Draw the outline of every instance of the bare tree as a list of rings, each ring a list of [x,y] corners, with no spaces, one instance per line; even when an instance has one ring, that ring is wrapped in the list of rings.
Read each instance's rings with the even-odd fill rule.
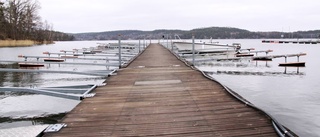
[[[36,1],[34,2],[29,1],[28,5],[27,5],[25,10],[26,10],[24,15],[23,16],[23,20],[22,24],[24,29],[22,30],[25,32],[25,36],[24,39],[30,39],[30,37],[32,34],[32,33],[37,25],[38,22],[41,22],[41,19],[39,15],[38,17],[38,9],[40,9],[40,7]]]
[[[7,37],[6,34],[6,28],[5,30],[6,26],[6,22],[4,14],[4,9],[3,4],[4,4],[1,0],[0,3],[0,40],[3,39],[5,39]]]
[[[37,13],[37,12],[40,7],[37,2],[38,1],[26,0],[7,0],[6,3],[4,15],[8,23],[9,23],[7,27],[9,28],[9,38],[14,39],[28,39],[30,34],[33,30],[40,18]]]
[[[18,35],[18,31],[20,28],[21,27],[19,23],[21,18],[20,19],[20,15],[22,15],[23,7],[24,3],[20,0],[8,0],[7,3],[5,15],[6,19],[7,20],[9,24],[8,23],[9,33],[9,38],[13,39],[17,39],[19,37]]]

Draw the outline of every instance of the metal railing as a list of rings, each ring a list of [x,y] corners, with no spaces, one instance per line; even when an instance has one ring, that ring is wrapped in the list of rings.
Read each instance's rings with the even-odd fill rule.
[[[96,94],[94,93],[89,93],[92,91],[96,88],[97,88],[97,85],[79,85],[77,86],[73,86],[55,87],[44,87],[40,88],[34,87],[0,87],[0,92],[6,92],[10,91],[11,92],[26,92],[30,93],[46,95],[50,96],[63,98],[77,100],[81,100],[85,98],[92,97]]]

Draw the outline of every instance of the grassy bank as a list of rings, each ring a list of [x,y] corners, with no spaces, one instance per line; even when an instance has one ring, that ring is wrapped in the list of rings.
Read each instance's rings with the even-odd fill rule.
[[[42,42],[38,42],[30,40],[0,40],[0,47],[15,47],[26,46],[30,46],[44,44],[51,44],[54,42],[46,41]]]

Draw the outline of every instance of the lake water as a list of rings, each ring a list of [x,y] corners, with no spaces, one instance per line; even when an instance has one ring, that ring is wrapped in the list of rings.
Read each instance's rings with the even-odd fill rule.
[[[320,109],[318,109],[320,105],[320,84],[318,84],[320,77],[320,73],[318,69],[320,65],[317,54],[320,49],[320,44],[285,44],[263,43],[258,39],[251,40],[241,39],[233,40],[212,40],[227,44],[241,43],[242,48],[254,48],[257,50],[274,50],[268,55],[294,54],[303,52],[308,54],[305,56],[301,56],[300,61],[306,62],[306,67],[299,68],[289,67],[279,67],[278,63],[284,62],[284,58],[278,58],[268,62],[262,61],[257,62],[249,60],[242,60],[239,62],[207,62],[196,65],[199,69],[212,72],[210,75],[214,78],[230,88],[254,104],[272,115],[282,124],[300,136],[320,136]],[[31,120],[27,118],[53,116],[59,118],[59,114],[67,112],[79,103],[78,101],[33,94],[28,94],[2,93],[0,97],[0,129],[5,128],[46,123],[54,123],[53,118],[49,117],[45,120]],[[45,86],[79,85],[82,84],[101,84],[105,79],[104,77],[76,75],[58,74],[18,74],[0,73],[0,85],[3,86],[27,87],[31,85],[40,87]],[[95,47],[99,41],[75,41],[71,42],[55,42],[57,44],[40,46],[11,48],[0,48],[0,59],[24,60],[16,57],[21,54],[26,55],[32,55],[45,56],[41,53],[45,51],[56,52],[63,50],[71,50],[75,48],[91,47]],[[65,70],[80,70],[105,69],[105,67],[91,67],[82,66],[82,67],[70,65],[64,66],[52,65],[44,69]],[[295,62],[298,58],[290,57],[287,62]],[[263,52],[257,55],[265,55]],[[110,42],[118,42],[116,41],[107,41]]]

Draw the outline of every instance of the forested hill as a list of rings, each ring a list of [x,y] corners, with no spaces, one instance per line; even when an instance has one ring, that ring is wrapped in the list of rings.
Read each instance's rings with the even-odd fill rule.
[[[132,39],[159,39],[163,37],[167,38],[167,36],[173,38],[178,35],[182,39],[190,39],[194,35],[198,39],[211,39],[209,38],[217,39],[247,39],[270,38],[319,38],[320,30],[308,31],[301,31],[289,33],[277,32],[252,32],[247,30],[235,28],[227,27],[210,27],[206,28],[201,28],[190,30],[159,30],[149,31],[131,30],[111,31],[101,32],[85,33],[81,33],[73,34],[76,40],[117,40],[119,35],[121,35],[121,39],[127,39],[125,40]]]
[[[75,38],[75,40],[116,40],[118,39],[118,35],[121,35],[121,39],[151,39],[157,39],[163,36],[164,35],[173,37],[173,35],[179,35],[183,34],[188,31],[176,30],[159,30],[149,31],[131,30],[121,30],[119,31],[109,31],[103,32],[85,33],[81,33],[73,34],[73,35]]]

